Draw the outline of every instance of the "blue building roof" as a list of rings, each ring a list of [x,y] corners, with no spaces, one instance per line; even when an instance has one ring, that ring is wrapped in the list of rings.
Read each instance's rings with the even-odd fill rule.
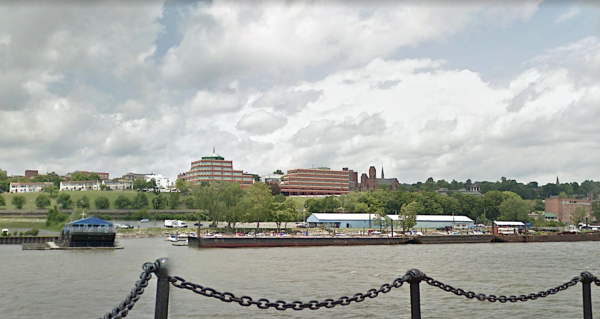
[[[104,220],[97,217],[92,217],[75,221],[74,221],[65,225],[66,226],[86,226],[84,225],[91,226],[111,226],[114,224],[112,223]]]

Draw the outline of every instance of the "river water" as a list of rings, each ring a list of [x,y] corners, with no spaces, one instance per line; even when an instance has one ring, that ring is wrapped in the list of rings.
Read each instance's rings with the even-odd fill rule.
[[[332,247],[221,249],[191,249],[187,247],[175,247],[161,238],[118,240],[125,249],[110,251],[23,251],[19,245],[0,245],[0,318],[98,318],[122,301],[132,288],[140,273],[142,263],[162,257],[169,257],[170,274],[222,291],[272,300],[301,301],[333,299],[378,287],[403,275],[408,269],[417,268],[434,278],[448,284],[478,293],[516,295],[533,293],[559,285],[586,270],[600,276],[599,244],[595,242],[561,243],[466,244]],[[409,287],[405,286],[361,303],[329,309],[294,311],[261,310],[253,306],[248,308],[197,295],[171,286],[170,318],[304,318],[311,316],[322,318],[410,318]],[[532,301],[506,304],[483,302],[460,297],[421,283],[422,318],[582,318],[582,295],[581,284],[547,298]],[[153,318],[156,279],[154,278],[127,318]],[[600,287],[591,286],[596,317],[600,317]]]

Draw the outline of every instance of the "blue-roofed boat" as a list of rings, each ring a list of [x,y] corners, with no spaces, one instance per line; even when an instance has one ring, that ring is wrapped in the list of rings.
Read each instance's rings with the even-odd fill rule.
[[[114,247],[116,232],[112,222],[109,222],[97,217],[90,217],[65,224],[59,240],[59,245],[66,247]]]

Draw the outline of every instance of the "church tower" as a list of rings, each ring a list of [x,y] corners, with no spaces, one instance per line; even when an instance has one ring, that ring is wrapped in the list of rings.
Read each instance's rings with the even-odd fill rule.
[[[558,187],[560,185],[558,176],[557,175],[556,184]]]
[[[384,179],[385,178],[384,175],[384,169],[382,165],[381,176],[381,178]]]

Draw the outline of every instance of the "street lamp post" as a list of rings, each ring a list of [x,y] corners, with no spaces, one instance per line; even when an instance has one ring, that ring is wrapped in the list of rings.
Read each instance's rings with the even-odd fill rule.
[[[155,209],[154,220],[154,224],[155,226],[157,221],[156,218],[157,209],[158,201],[155,197],[153,201],[154,203]]]

